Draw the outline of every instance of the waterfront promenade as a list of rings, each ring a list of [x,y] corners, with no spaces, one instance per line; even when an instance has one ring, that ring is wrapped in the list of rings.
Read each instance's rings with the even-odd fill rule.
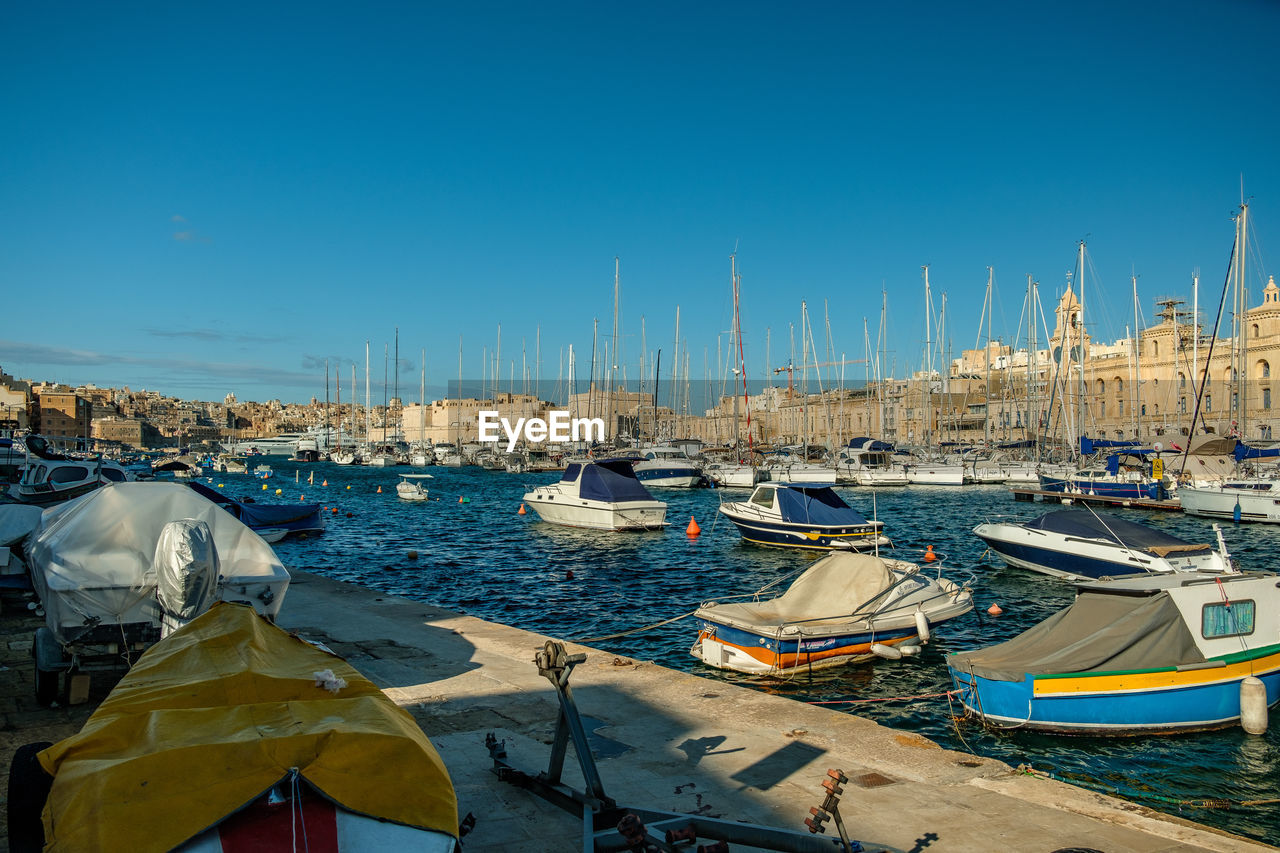
[[[822,799],[821,781],[830,767],[849,775],[840,809],[852,837],[901,851],[1050,851],[1072,847],[1107,851],[1259,851],[1276,849],[1059,782],[1020,772],[1001,762],[939,748],[923,737],[890,729],[866,719],[570,644],[589,655],[570,680],[579,709],[595,735],[603,787],[618,803],[795,828]],[[545,770],[557,709],[554,691],[531,662],[546,637],[303,572],[295,572],[280,618],[281,626],[325,643],[379,685],[414,716],[442,754],[457,788],[460,814],[474,813],[478,823],[465,842],[466,853],[569,851],[580,849],[580,825],[573,816],[493,776],[484,740],[488,731],[505,740],[512,764],[533,772]],[[111,684],[99,676],[87,705],[46,709],[33,705],[29,638],[38,621],[27,612],[6,607],[0,618],[5,668],[0,673],[4,765],[17,745],[36,740],[55,740],[76,731]],[[572,754],[566,764],[566,782],[580,784]]]

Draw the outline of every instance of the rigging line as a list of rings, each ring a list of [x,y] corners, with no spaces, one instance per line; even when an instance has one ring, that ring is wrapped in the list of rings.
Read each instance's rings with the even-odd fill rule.
[[[581,644],[586,644],[614,639],[649,630],[659,627],[693,616],[697,611],[695,610],[660,622],[627,631],[615,634],[604,636],[585,638],[573,641]]]
[[[1206,357],[1204,373],[1199,377],[1200,383],[1196,398],[1196,402],[1188,433],[1188,438],[1183,454],[1182,471],[1186,470],[1189,459],[1189,450],[1194,437],[1197,420],[1199,419],[1204,392],[1208,379],[1213,352],[1218,336],[1218,329],[1220,325],[1238,249],[1238,239],[1233,244],[1214,328],[1214,332],[1210,339],[1208,353]]]

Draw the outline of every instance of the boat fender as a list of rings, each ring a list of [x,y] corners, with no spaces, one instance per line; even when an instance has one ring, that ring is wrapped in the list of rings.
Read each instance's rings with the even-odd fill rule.
[[[1240,688],[1240,719],[1242,727],[1249,734],[1260,735],[1266,732],[1268,725],[1267,693],[1265,684],[1255,676],[1248,676],[1241,681]]]
[[[929,621],[927,616],[923,611],[918,609],[915,613],[914,616],[917,633],[921,643],[928,643],[931,637],[931,633]]]
[[[902,651],[894,647],[879,643],[872,643],[870,646],[870,651],[879,657],[891,660],[896,660],[901,659],[903,655]]]
[[[904,644],[895,647],[901,654],[902,656],[907,657],[917,656],[921,654],[923,648],[919,645],[913,644]]]

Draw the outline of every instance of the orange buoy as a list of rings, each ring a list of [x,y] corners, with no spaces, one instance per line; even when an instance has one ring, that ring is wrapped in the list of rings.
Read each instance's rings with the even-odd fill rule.
[[[527,512],[524,504],[521,503],[518,510],[517,514],[522,515],[527,514]]]
[[[332,513],[335,514],[337,514],[338,513],[338,509],[335,507],[332,508]]]
[[[323,480],[322,485],[327,487],[327,479],[325,480]]]
[[[300,501],[304,501],[305,499],[305,495],[300,494]]]
[[[932,562],[938,559],[937,555],[934,553],[932,545],[928,545],[923,558],[925,562]]]
[[[996,616],[1001,615],[1003,611],[998,604],[992,604],[987,611],[990,615]]]
[[[697,538],[700,534],[701,530],[694,517],[692,515],[690,522],[686,529],[687,536],[691,538]]]
[[[381,494],[382,492],[382,488],[383,487],[379,486],[377,488],[377,493]]]

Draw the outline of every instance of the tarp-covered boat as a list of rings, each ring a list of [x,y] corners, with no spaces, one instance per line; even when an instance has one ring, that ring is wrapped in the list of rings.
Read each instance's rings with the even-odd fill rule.
[[[798,670],[820,669],[869,659],[876,656],[895,657],[919,651],[919,644],[928,641],[932,626],[970,612],[973,608],[971,591],[941,576],[929,577],[915,562],[837,551],[814,563],[796,578],[784,594],[773,599],[703,603],[695,613],[700,632],[689,653],[710,666],[753,674],[778,675]]]
[[[203,497],[215,503],[254,530],[287,530],[288,534],[311,535],[322,533],[325,527],[321,504],[316,503],[278,504],[258,503],[248,499],[237,500],[197,482],[192,482],[187,485]]]
[[[1280,701],[1280,592],[1275,575],[1255,572],[1230,574],[1175,572],[1155,575],[1135,575],[1079,585],[1075,603],[1010,640],[984,649],[949,654],[946,661],[963,706],[970,715],[997,726],[1087,734],[1135,734],[1210,729],[1230,725],[1241,717],[1241,682],[1251,677],[1263,682],[1267,707]]]
[[[123,850],[219,851],[293,849],[454,851],[458,834],[457,802],[450,777],[438,753],[412,718],[344,660],[283,631],[244,606],[218,604],[148,650],[77,734],[38,753],[39,765],[53,780],[43,812],[46,851]]]
[[[158,627],[156,552],[167,524],[186,519],[207,523],[219,560],[217,599],[247,602],[271,618],[279,611],[290,577],[271,547],[245,525],[187,487],[172,483],[114,483],[45,512],[27,545],[33,584],[46,610],[47,623],[59,642],[66,644],[96,633],[117,641],[130,626]]]

